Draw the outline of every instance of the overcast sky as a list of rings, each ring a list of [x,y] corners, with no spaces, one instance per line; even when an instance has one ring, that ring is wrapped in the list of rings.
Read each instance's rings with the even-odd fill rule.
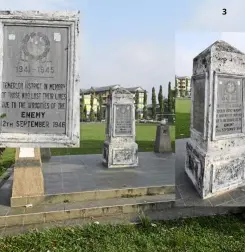
[[[148,0],[44,0],[40,1],[28,0],[0,0],[1,9],[22,10],[81,10],[81,88],[88,88],[92,86],[101,86],[119,84],[126,87],[135,86],[141,86],[151,93],[151,89],[154,85],[158,93],[159,85],[163,85],[163,93],[167,96],[167,85],[170,80],[174,85],[174,75],[191,75],[192,58],[216,40],[223,39],[245,52],[245,38],[244,34],[219,33],[223,32],[241,32],[245,29],[244,0],[235,0],[231,1],[225,0]],[[222,12],[223,7],[227,8],[227,15],[223,17]],[[177,40],[175,45],[175,30]]]
[[[195,32],[197,31],[191,32],[177,32],[175,35],[175,66],[176,74],[181,76],[183,75],[192,76],[193,58],[196,56],[216,41],[219,40],[223,40],[227,42],[231,45],[235,47],[239,50],[245,53],[245,33],[239,32]]]

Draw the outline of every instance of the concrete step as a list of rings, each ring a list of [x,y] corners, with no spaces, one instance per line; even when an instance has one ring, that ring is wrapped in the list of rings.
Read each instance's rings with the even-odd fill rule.
[[[172,200],[175,200],[175,186],[171,185],[167,185],[161,186],[162,185],[158,186],[139,187],[131,188],[113,189],[105,190],[101,190],[87,191],[77,192],[58,194],[52,194],[48,195],[31,197],[15,198],[10,201],[12,201],[11,206],[16,207],[24,206],[30,204],[36,205],[45,204],[69,203],[98,200],[109,199],[132,198],[144,196],[165,195],[172,195]]]
[[[25,223],[17,225],[10,225],[0,228],[0,236],[12,235],[16,235],[21,233],[25,233],[29,231],[34,229],[38,231],[41,231],[47,228],[51,228],[69,226],[80,226],[88,224],[96,223],[103,224],[141,224],[141,216],[147,216],[150,221],[170,220],[175,219],[182,218],[217,215],[222,215],[230,213],[240,213],[242,208],[224,207],[170,207],[159,210],[151,210],[149,209],[144,211],[143,215],[141,215],[136,211],[132,212],[117,213],[109,215],[98,216],[87,218],[83,217],[77,218],[57,220],[47,221],[36,222],[31,224]]]
[[[174,203],[174,194],[169,194],[165,195],[145,196],[130,198],[107,199],[99,200],[69,203],[49,204],[44,204],[28,208],[29,207],[13,208],[9,209],[6,213],[2,212],[2,216],[0,216],[0,228],[6,227],[27,225],[34,224],[40,224],[75,219],[89,219],[98,217],[102,217],[118,215],[132,214],[139,215],[143,212],[148,211],[159,211],[173,207]]]

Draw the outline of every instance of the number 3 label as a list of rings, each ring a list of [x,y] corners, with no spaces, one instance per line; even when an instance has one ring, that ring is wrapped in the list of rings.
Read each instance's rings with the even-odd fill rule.
[[[225,8],[221,10],[223,10],[223,11],[222,15],[226,15],[227,14],[227,10]]]

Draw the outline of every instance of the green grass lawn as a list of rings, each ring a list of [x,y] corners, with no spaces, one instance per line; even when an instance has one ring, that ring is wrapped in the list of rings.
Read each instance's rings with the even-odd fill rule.
[[[152,226],[149,221],[145,221],[143,225],[102,225],[94,224],[83,227],[72,227],[49,229],[39,232],[34,231],[24,234],[10,237],[0,238],[0,252],[15,252],[34,251],[45,252],[49,251],[84,252],[180,252],[224,252],[228,251],[239,252],[245,251],[245,233],[244,220],[239,216],[228,215],[230,216],[201,217],[197,218],[162,222],[155,222],[156,226]]]
[[[62,155],[67,155],[90,154],[102,154],[103,143],[105,139],[105,123],[85,123],[81,124],[80,133],[81,131],[80,144],[80,148],[55,148],[51,149],[52,154],[53,156]],[[154,150],[154,145],[156,130],[156,124],[136,124],[136,141],[138,144],[140,152],[150,152]],[[0,175],[8,168],[14,163],[15,153],[15,149],[8,148],[4,151],[0,161]],[[175,126],[170,126],[171,139],[172,143],[173,152],[175,147]]]
[[[102,154],[103,144],[105,137],[105,123],[85,123],[81,124],[81,128],[80,146],[79,148],[56,148],[52,149],[52,155],[65,155],[88,154]],[[156,124],[136,124],[136,142],[138,143],[139,151],[142,152],[150,152],[154,150],[154,145],[156,130]],[[175,126],[171,126],[170,130],[173,150],[174,150],[175,136]]]
[[[15,149],[11,148],[6,148],[3,153],[0,159],[0,176],[1,176],[3,172],[13,164],[15,159]]]
[[[190,120],[191,104],[191,100],[189,99],[176,99],[176,105],[175,103],[176,109],[176,139],[185,138],[189,137],[190,135]]]

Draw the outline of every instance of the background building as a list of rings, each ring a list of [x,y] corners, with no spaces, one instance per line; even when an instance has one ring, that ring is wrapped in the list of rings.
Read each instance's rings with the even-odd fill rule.
[[[175,83],[176,97],[191,97],[191,88],[190,77],[186,76],[175,76]]]
[[[97,111],[97,107],[99,106],[99,95],[101,95],[102,99],[102,111],[103,117],[105,117],[105,113],[108,96],[110,94],[110,90],[114,90],[122,86],[118,84],[115,85],[112,85],[100,87],[92,87],[88,89],[81,89],[80,91],[80,95],[84,94],[84,104],[86,105],[87,111],[87,115],[89,115],[91,108],[91,96],[94,92],[94,98],[93,109],[96,115]],[[144,97],[144,89],[138,86],[139,87],[124,88],[133,94],[135,97],[135,95],[138,90],[139,95],[138,110],[141,117],[143,115],[143,111],[144,103],[143,105]]]

